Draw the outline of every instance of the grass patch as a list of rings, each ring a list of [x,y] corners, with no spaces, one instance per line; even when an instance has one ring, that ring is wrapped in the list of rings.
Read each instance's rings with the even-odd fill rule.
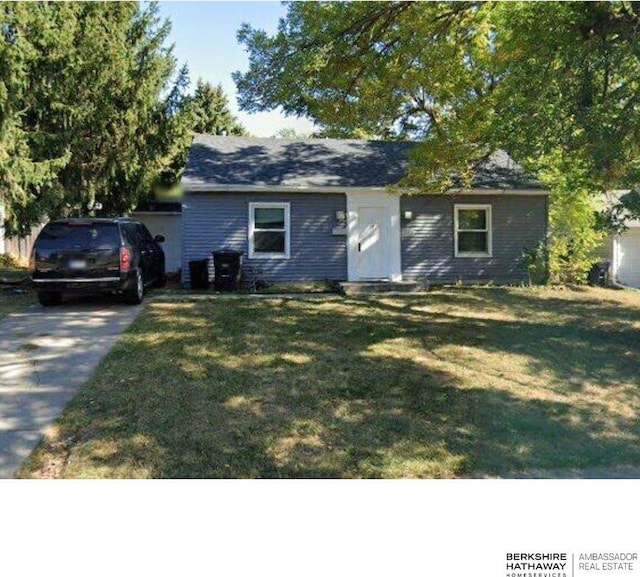
[[[326,281],[324,282],[294,283],[274,283],[257,291],[262,294],[317,294],[340,293],[341,291],[338,281]]]
[[[640,464],[640,437],[638,375],[640,371],[640,294],[632,291],[475,288],[431,291],[428,295],[384,296],[315,300],[221,298],[192,302],[151,302],[64,413],[47,440],[33,453],[21,470],[22,477],[451,477],[505,474],[524,470],[602,467]]]
[[[27,306],[35,302],[35,296],[25,289],[19,286],[21,282],[27,280],[28,276],[27,262],[12,255],[8,254],[0,255],[0,319],[9,314],[16,312],[20,312]]]
[[[9,314],[23,311],[28,306],[36,302],[34,295],[29,292],[17,292],[12,289],[2,289],[0,286],[0,320]]]
[[[324,282],[292,283],[273,283],[256,291],[259,294],[273,295],[290,294],[341,294],[339,282],[335,281],[326,281]],[[178,287],[171,287],[155,291],[153,295],[184,295],[188,296],[196,294],[251,294],[251,292],[243,283],[241,290],[237,292],[233,291],[229,293],[222,293],[215,291],[213,285],[208,289],[203,289],[199,290],[195,289]]]

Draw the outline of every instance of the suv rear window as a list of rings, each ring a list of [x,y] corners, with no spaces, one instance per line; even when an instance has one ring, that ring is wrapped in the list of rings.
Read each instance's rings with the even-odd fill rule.
[[[45,249],[101,249],[118,247],[120,243],[118,228],[115,223],[50,223],[41,231],[37,242],[38,248]]]

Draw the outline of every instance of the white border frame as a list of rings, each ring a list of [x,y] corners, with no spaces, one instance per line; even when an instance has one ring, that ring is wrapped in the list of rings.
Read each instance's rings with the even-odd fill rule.
[[[490,258],[493,256],[492,231],[492,206],[489,204],[454,204],[454,254],[455,258]],[[459,219],[458,215],[460,210],[485,210],[487,230],[487,252],[466,252],[460,253],[458,247]],[[464,230],[461,232],[474,232],[471,230]],[[483,230],[477,230],[477,232],[486,232]]]
[[[386,209],[387,217],[387,228],[388,234],[386,251],[387,257],[387,277],[389,281],[398,282],[402,280],[401,253],[400,200],[400,195],[386,192],[356,192],[352,190],[346,190],[347,202],[347,257],[348,281],[353,282],[372,279],[360,279],[358,271],[358,260],[359,256],[358,247],[359,228],[358,223],[358,211],[361,206],[366,207]]]
[[[290,231],[291,227],[290,216],[290,202],[249,202],[248,237],[248,253],[250,259],[290,259]],[[255,225],[254,208],[280,208],[284,209],[285,230],[285,253],[276,253],[254,252],[254,239]]]

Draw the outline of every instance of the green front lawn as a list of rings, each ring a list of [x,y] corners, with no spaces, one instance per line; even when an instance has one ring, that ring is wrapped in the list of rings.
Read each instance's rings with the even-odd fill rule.
[[[640,465],[640,293],[599,289],[475,289],[435,290],[424,296],[306,299],[215,299],[193,302],[151,302],[100,367],[90,382],[68,407],[54,431],[22,468],[23,477],[450,477],[512,474],[528,470]]]
[[[22,311],[26,306],[36,301],[33,295],[18,287],[20,282],[27,279],[28,275],[28,271],[25,263],[10,255],[0,255],[0,320],[8,314]]]

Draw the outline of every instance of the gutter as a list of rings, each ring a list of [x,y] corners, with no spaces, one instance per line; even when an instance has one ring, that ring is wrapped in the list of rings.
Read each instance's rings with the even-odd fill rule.
[[[270,185],[261,184],[253,185],[227,185],[199,183],[183,184],[183,189],[186,194],[201,192],[221,192],[225,193],[240,192],[305,193],[332,193],[336,194],[355,193],[381,193],[396,194],[389,191],[387,187],[377,187],[333,186],[312,186]],[[408,189],[400,190],[399,194],[416,194],[436,196],[443,195],[453,196],[458,195],[516,196],[549,196],[550,191],[546,189],[486,189],[476,188],[474,189],[451,189],[443,193],[434,193],[422,192],[418,189]]]

